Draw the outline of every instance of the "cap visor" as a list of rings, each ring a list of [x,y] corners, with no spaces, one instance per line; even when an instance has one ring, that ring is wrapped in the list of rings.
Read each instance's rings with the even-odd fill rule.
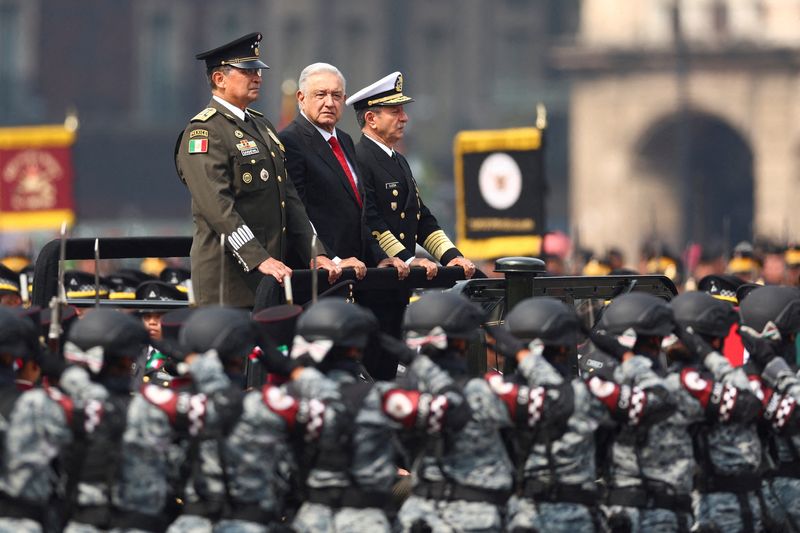
[[[242,69],[267,69],[271,68],[260,60],[253,60],[237,63],[228,63],[227,65]]]

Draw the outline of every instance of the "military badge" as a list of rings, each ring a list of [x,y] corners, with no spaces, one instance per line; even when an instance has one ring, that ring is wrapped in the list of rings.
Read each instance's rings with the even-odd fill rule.
[[[398,207],[398,203],[396,202],[391,202],[390,205],[392,210],[395,211],[396,211],[397,207]]]
[[[269,174],[267,170],[266,169],[262,169],[260,173],[260,177],[262,181],[267,181],[269,177]]]
[[[198,138],[196,139],[190,139],[188,145],[188,153],[192,154],[199,153],[207,153],[208,149],[208,138]]]
[[[239,130],[235,130],[234,133],[235,137],[240,138],[244,137],[243,136],[243,133]]]
[[[245,172],[242,176],[242,180],[247,184],[251,183],[253,178],[251,173],[247,172]]]
[[[258,147],[254,141],[245,139],[235,145],[243,156],[248,156],[253,155],[259,153]]]
[[[196,137],[208,137],[209,135],[208,130],[202,129],[197,129],[190,131],[189,135],[190,139],[192,139]]]

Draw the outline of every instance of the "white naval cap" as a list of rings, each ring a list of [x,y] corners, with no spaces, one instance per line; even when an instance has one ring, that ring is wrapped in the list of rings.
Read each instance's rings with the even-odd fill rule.
[[[387,106],[400,105],[415,100],[403,94],[403,76],[398,70],[358,91],[346,100],[346,105],[352,105],[355,110],[359,110],[365,108],[375,106]]]

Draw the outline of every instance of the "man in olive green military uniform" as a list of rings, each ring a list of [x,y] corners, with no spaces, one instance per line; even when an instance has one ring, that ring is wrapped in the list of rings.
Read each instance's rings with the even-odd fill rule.
[[[195,226],[191,251],[192,286],[199,305],[223,303],[230,306],[251,307],[254,302],[254,294],[262,275],[274,276],[280,283],[293,272],[283,262],[288,247],[294,248],[305,263],[311,264],[311,242],[314,230],[291,181],[286,175],[284,148],[277,137],[273,125],[260,113],[247,107],[258,98],[261,85],[261,69],[270,68],[259,59],[260,33],[251,33],[222,46],[197,55],[196,59],[205,60],[212,96],[207,108],[196,115],[179,137],[175,149],[175,162],[180,177],[192,194],[192,213]],[[317,258],[317,266],[328,271],[330,282],[336,281],[342,270],[321,253]],[[223,261],[220,252],[220,235],[224,235],[225,252]]]

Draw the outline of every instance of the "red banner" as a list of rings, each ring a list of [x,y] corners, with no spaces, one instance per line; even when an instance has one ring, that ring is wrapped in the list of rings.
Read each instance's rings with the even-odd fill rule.
[[[73,172],[71,148],[75,138],[75,132],[62,126],[34,126],[22,127],[0,128],[0,231],[21,231],[58,228],[65,220],[70,226],[74,219],[73,184]]]

